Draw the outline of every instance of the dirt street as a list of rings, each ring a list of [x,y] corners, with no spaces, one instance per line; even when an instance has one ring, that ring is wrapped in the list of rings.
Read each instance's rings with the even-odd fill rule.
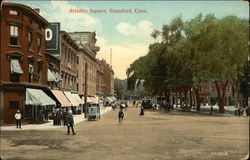
[[[171,111],[168,113],[162,113],[155,111],[145,111],[145,116],[139,116],[139,108],[130,107],[125,112],[125,117],[122,124],[118,124],[118,110],[111,111],[103,115],[99,121],[82,122],[75,127],[76,135],[66,135],[66,128],[62,128],[46,130],[39,130],[29,131],[25,130],[9,131],[1,131],[1,155],[8,160],[169,160],[201,160],[205,159],[212,160],[216,159],[221,160],[225,159],[238,160],[247,154],[249,145],[248,137],[249,133],[248,122],[248,118],[244,117],[223,117],[202,115],[194,113],[190,113]]]

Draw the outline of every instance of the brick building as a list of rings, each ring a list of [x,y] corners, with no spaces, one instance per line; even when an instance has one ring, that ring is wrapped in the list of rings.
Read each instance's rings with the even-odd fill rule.
[[[48,64],[47,81],[47,83],[50,89],[61,89],[61,82],[62,80],[60,74],[60,60],[59,58],[54,56],[50,53],[46,53],[46,57]]]
[[[15,123],[14,116],[17,109],[20,109],[23,116],[24,122],[32,122],[40,118],[40,111],[44,105],[53,105],[56,103],[48,97],[42,90],[47,90],[47,71],[48,65],[46,60],[45,47],[45,29],[48,24],[48,22],[34,10],[27,6],[14,3],[2,3],[1,28],[1,39],[0,80],[1,80],[0,87],[1,119],[4,124]],[[37,97],[43,97],[39,100]]]
[[[76,91],[77,89],[76,83],[77,71],[76,65],[77,59],[77,54],[79,46],[65,31],[60,31],[61,50],[60,55],[61,62],[60,63],[60,69],[62,80],[62,87],[61,85],[62,90],[63,90],[72,91],[70,90]]]
[[[113,96],[114,92],[113,88],[113,84],[111,84],[115,81],[113,81],[114,73],[111,66],[104,60],[98,60],[97,74],[96,91],[99,95],[109,96]]]
[[[97,40],[96,37],[96,33],[94,32],[75,32],[71,33],[67,33],[82,47],[80,47],[77,58],[78,65],[78,73],[77,84],[78,94],[82,97],[85,93],[85,89],[84,89],[86,84],[85,79],[85,74],[87,74],[87,95],[90,96],[95,96],[96,94],[96,69],[97,63],[96,56],[97,52],[101,49],[99,47],[95,45]],[[86,66],[88,67],[86,69],[85,65]]]
[[[80,44],[80,45],[77,57],[77,69],[78,67],[77,86],[78,93],[80,96],[84,96],[85,94],[85,80],[86,68],[87,70],[87,95],[90,96],[95,96],[96,94],[96,63],[95,52],[87,48]],[[87,69],[86,67],[87,64]]]

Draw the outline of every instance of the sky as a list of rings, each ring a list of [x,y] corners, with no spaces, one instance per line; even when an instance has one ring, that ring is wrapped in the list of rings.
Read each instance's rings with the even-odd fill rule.
[[[67,32],[84,31],[95,31],[97,36],[97,43],[96,45],[100,47],[100,51],[97,54],[97,58],[102,59],[106,59],[107,63],[111,64],[116,78],[126,79],[126,70],[133,61],[142,56],[146,55],[148,51],[148,46],[156,41],[150,36],[153,30],[156,29],[161,30],[163,25],[169,23],[174,17],[181,16],[184,21],[189,20],[201,13],[202,15],[213,14],[219,18],[229,15],[233,15],[242,18],[249,19],[249,3],[242,1],[187,1],[136,1],[78,1],[48,1],[30,1],[21,0],[17,1],[9,0],[7,1],[24,4],[32,8],[39,8],[43,17],[49,22],[61,22],[61,29]],[[118,10],[132,10],[128,13],[111,13],[109,9]],[[85,13],[73,13],[69,11],[72,9],[85,10]],[[143,11],[143,13],[137,13],[137,11]],[[93,12],[99,10],[99,13]],[[106,13],[102,11],[106,9]]]

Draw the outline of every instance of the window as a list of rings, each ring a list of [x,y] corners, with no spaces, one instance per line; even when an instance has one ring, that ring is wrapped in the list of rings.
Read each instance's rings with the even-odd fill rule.
[[[78,82],[77,84],[77,92],[78,90]]]
[[[10,45],[18,45],[18,27],[16,26],[11,25],[10,28]]]
[[[28,32],[28,47],[31,52],[32,49],[32,32]]]
[[[42,55],[41,48],[41,37],[38,37],[38,54],[41,55]]]
[[[41,86],[42,82],[42,63],[40,61],[38,64],[38,75],[39,83]]]
[[[18,15],[18,12],[14,10],[10,10],[9,13],[11,15]]]
[[[76,63],[77,64],[79,64],[79,56],[77,56]]]
[[[18,59],[11,59],[10,64],[10,81],[18,82],[20,80],[19,76],[20,78],[20,74],[23,74],[23,72]]]
[[[10,73],[10,81],[17,82],[21,81],[20,80],[20,75],[16,73],[12,73],[11,75]]]
[[[19,107],[19,101],[9,101],[9,109],[18,109]]]
[[[25,111],[24,116],[25,118],[29,118],[32,117],[32,106],[30,105],[26,105],[24,109]]]
[[[29,64],[29,72],[28,79],[30,84],[32,81],[32,74],[34,70],[34,68],[32,64]]]
[[[29,18],[29,23],[32,24],[32,20],[33,19]]]

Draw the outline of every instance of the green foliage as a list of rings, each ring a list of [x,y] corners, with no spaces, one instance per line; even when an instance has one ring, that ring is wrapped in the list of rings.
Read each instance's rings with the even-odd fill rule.
[[[162,41],[150,45],[148,54],[134,61],[127,70],[128,82],[128,88],[133,89],[139,81],[144,80],[144,86],[152,95],[156,94],[160,94],[166,90],[173,90],[189,86],[197,87],[201,81],[213,82],[214,80],[218,80],[222,82],[228,80],[236,80],[240,81],[240,77],[244,74],[244,68],[246,65],[248,49],[248,39],[249,35],[248,30],[248,21],[234,16],[229,16],[219,19],[211,14],[204,16],[200,14],[185,23],[181,17],[176,17],[168,24],[163,25],[162,31],[155,30],[151,35],[154,38],[161,37]]]

